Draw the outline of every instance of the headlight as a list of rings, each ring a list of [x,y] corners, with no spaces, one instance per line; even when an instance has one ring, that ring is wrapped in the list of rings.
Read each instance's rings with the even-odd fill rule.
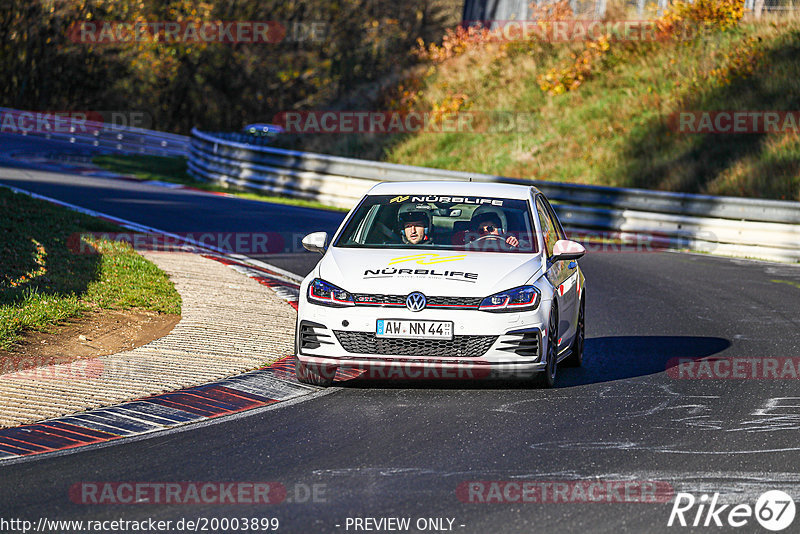
[[[514,312],[535,310],[538,307],[540,299],[540,291],[534,286],[521,286],[486,297],[480,304],[479,309],[483,311],[498,312]]]
[[[314,303],[327,306],[338,307],[354,306],[355,303],[352,295],[346,291],[317,277],[308,285],[308,300]]]

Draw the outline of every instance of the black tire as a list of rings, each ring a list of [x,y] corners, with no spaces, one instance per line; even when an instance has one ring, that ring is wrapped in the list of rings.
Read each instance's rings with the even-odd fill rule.
[[[336,372],[336,367],[332,366],[311,366],[303,364],[295,355],[295,373],[299,382],[306,384],[322,387],[328,387],[332,385]]]
[[[571,346],[571,354],[563,362],[566,367],[579,367],[582,365],[585,340],[585,296],[581,298],[579,310],[576,335]]]
[[[548,347],[546,357],[546,367],[544,371],[539,373],[535,380],[538,387],[543,388],[552,388],[555,384],[557,371],[558,337],[558,318],[557,309],[554,302],[550,315],[548,329]]]

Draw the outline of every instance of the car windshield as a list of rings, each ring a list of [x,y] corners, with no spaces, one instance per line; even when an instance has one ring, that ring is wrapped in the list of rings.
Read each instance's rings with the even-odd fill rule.
[[[519,253],[536,253],[538,250],[527,201],[515,199],[435,195],[416,196],[396,195],[370,195],[365,198],[350,219],[333,246],[347,248],[421,248],[436,250],[470,250],[488,252]]]

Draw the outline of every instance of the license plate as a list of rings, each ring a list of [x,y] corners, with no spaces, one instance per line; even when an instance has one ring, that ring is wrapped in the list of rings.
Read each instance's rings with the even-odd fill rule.
[[[453,335],[453,322],[449,321],[429,321],[378,319],[377,321],[376,336],[386,338],[427,339],[452,339]]]

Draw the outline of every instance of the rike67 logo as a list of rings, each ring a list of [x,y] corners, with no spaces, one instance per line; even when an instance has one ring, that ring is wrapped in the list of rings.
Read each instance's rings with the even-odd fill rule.
[[[754,508],[749,504],[718,504],[719,493],[715,493],[710,499],[705,493],[698,499],[692,494],[682,492],[677,494],[668,521],[668,526],[715,527],[727,526],[732,527],[742,527],[750,524],[753,517],[764,528],[771,531],[782,531],[792,524],[795,517],[795,503],[791,496],[781,490],[772,490],[764,493],[758,498]]]

